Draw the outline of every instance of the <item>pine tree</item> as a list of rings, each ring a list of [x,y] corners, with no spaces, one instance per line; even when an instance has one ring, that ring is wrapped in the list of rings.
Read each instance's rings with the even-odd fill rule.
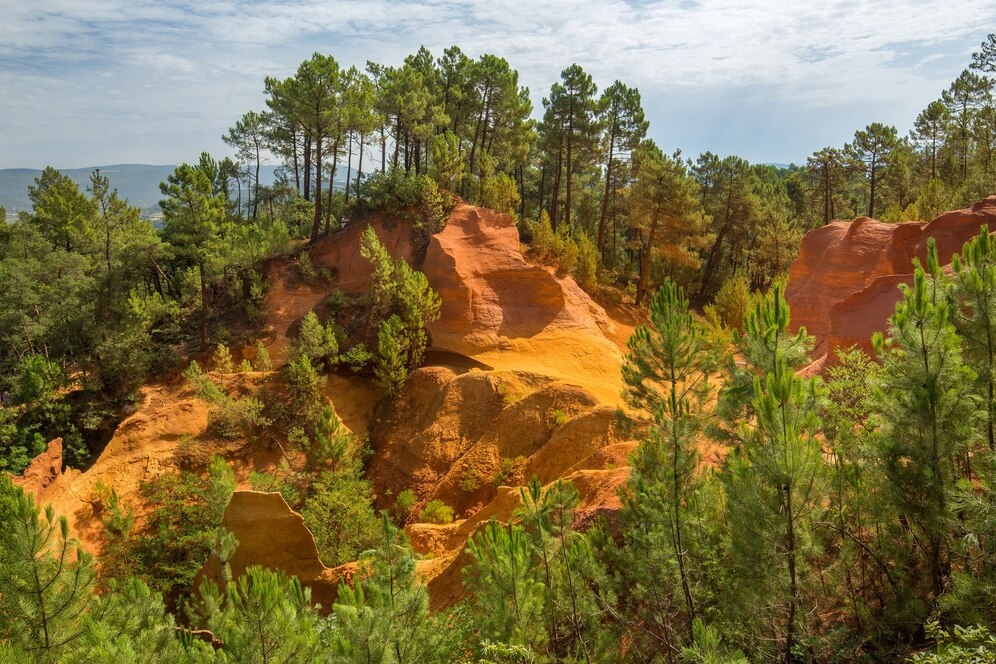
[[[601,116],[601,123],[605,132],[603,139],[606,146],[605,188],[603,194],[597,234],[597,247],[600,256],[604,257],[610,198],[614,188],[613,171],[621,154],[629,153],[636,149],[645,137],[649,124],[645,119],[640,94],[636,88],[632,88],[617,80],[604,90],[599,101]]]
[[[990,450],[996,453],[996,244],[990,235],[988,225],[980,227],[980,235],[965,244],[960,255],[956,254],[952,261],[954,277],[951,293],[953,301],[949,307],[953,324],[961,338],[964,358],[977,372],[977,391],[986,411],[985,434]]]
[[[855,131],[854,141],[845,148],[847,155],[864,170],[869,187],[868,217],[874,217],[876,208],[876,189],[890,163],[890,156],[897,146],[899,141],[896,128],[879,123],[872,123],[863,130]]]
[[[160,202],[164,216],[163,236],[180,256],[190,259],[198,269],[201,302],[200,337],[202,350],[207,349],[208,288],[210,261],[217,254],[219,235],[224,222],[225,208],[223,199],[215,194],[211,175],[203,164],[195,167],[188,164],[182,164],[160,185],[161,193],[166,197]],[[204,152],[202,162],[208,156]]]
[[[475,614],[478,618],[481,638],[514,646],[519,646],[536,653],[544,646],[547,637],[543,624],[545,586],[538,576],[532,547],[525,532],[520,526],[500,524],[493,520],[467,545],[475,563],[466,571],[468,588],[474,593]]]
[[[266,664],[272,662],[313,661],[318,654],[319,624],[317,613],[310,603],[310,590],[302,587],[298,579],[273,570],[252,566],[230,586],[221,610],[210,617],[207,626],[224,645],[224,653],[234,661],[247,664]]]
[[[4,501],[8,510],[6,526],[0,534],[0,639],[15,644],[41,662],[56,661],[71,650],[84,633],[83,617],[94,602],[93,585],[96,577],[93,560],[70,535],[65,517],[56,518],[54,511],[50,505],[40,514],[31,496],[20,491]]]
[[[722,440],[737,441],[742,437],[739,423],[751,419],[754,380],[775,370],[776,359],[781,358],[791,370],[798,370],[808,363],[813,340],[806,332],[805,328],[800,328],[794,333],[789,332],[791,318],[781,285],[776,284],[748,310],[743,323],[743,332],[735,330],[733,339],[734,353],[726,355],[723,386],[720,390],[716,411],[718,421],[709,427],[710,434]]]
[[[450,663],[457,655],[458,635],[446,623],[446,616],[430,614],[428,590],[424,582],[416,575],[416,562],[403,531],[393,526],[385,515],[382,519],[382,533],[379,546],[365,554],[363,562],[367,573],[350,588],[346,583],[340,586],[337,601],[333,608],[337,629],[330,648],[334,662],[353,663],[380,662],[398,664],[413,664],[417,662]]]
[[[339,351],[338,341],[332,324],[322,325],[314,311],[309,311],[302,320],[300,331],[291,348],[291,355],[292,359],[307,357],[315,367],[330,366],[336,363]]]
[[[393,315],[381,325],[378,334],[378,349],[374,361],[374,373],[378,383],[387,390],[389,394],[397,394],[408,376],[407,357],[404,344],[404,337],[405,329],[400,317]]]
[[[762,376],[755,377],[752,404],[755,420],[753,426],[745,423],[744,445],[727,460],[726,485],[727,494],[726,507],[731,526],[737,588],[731,594],[741,602],[761,602],[768,607],[761,622],[769,625],[782,650],[782,659],[788,664],[800,660],[796,651],[810,608],[805,591],[815,575],[809,570],[808,557],[812,555],[813,521],[827,499],[827,468],[817,435],[819,427],[817,409],[819,394],[816,380],[799,377],[780,353],[775,355],[773,367]]]
[[[777,284],[763,300],[757,301],[745,320],[744,333],[735,335],[736,352],[744,362],[741,367],[730,361],[718,408],[729,428],[722,435],[739,442],[727,459],[723,477],[726,494],[725,508],[732,532],[731,541],[737,589],[725,588],[728,609],[734,611],[757,611],[759,601],[765,609],[763,622],[772,630],[767,636],[780,646],[783,661],[795,662],[799,635],[805,633],[805,620],[808,611],[806,590],[811,579],[808,568],[814,514],[825,505],[827,469],[818,435],[819,423],[817,412],[820,395],[818,380],[801,378],[795,370],[805,362],[810,340],[803,329],[794,334],[789,333],[790,312]],[[757,632],[743,635],[745,639],[762,639],[766,638]]]
[[[629,350],[623,369],[626,402],[654,419],[650,433],[641,443],[634,457],[623,517],[627,527],[627,548],[624,555],[632,561],[628,568],[633,571],[644,570],[644,564],[654,561],[666,551],[666,562],[660,566],[657,579],[639,578],[634,596],[650,607],[646,613],[650,620],[674,613],[659,604],[671,602],[679,587],[684,610],[682,619],[690,642],[698,603],[693,593],[704,575],[700,555],[703,542],[694,541],[701,492],[704,479],[701,474],[699,447],[700,420],[708,394],[710,377],[717,365],[718,355],[700,324],[695,321],[683,291],[667,278],[650,303],[650,324],[638,326],[628,343]],[[673,584],[665,599],[650,590],[661,583]],[[668,578],[674,564],[677,568],[676,578]],[[671,625],[656,625],[665,633]]]
[[[951,569],[952,543],[957,527],[949,504],[957,481],[970,473],[968,452],[977,435],[977,401],[972,392],[977,375],[965,364],[958,334],[951,320],[951,305],[946,297],[950,283],[940,267],[933,238],[928,241],[927,268],[915,261],[913,285],[902,287],[903,296],[889,322],[889,340],[879,334],[873,339],[885,370],[877,394],[883,421],[877,449],[888,480],[888,494],[907,529],[910,573],[920,573],[931,584],[920,592],[938,597],[943,592]]]
[[[635,180],[631,186],[628,199],[630,222],[642,239],[642,255],[639,265],[639,279],[635,301],[639,305],[650,290],[651,259],[660,256],[665,258],[666,274],[677,282],[700,266],[698,252],[711,238],[706,234],[707,224],[698,195],[698,188],[694,179],[690,177],[680,155],[667,156],[651,140],[645,140],[634,155]]]

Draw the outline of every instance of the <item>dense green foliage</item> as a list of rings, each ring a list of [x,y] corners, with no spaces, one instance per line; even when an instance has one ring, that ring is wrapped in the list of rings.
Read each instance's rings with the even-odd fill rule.
[[[793,326],[780,281],[805,228],[866,212],[893,221],[926,217],[992,193],[996,120],[991,97],[996,51],[992,35],[971,66],[916,118],[910,136],[872,122],[845,145],[818,150],[804,166],[779,169],[706,153],[691,161],[649,142],[639,92],[617,81],[602,92],[578,64],[567,67],[544,100],[542,122],[533,122],[528,93],[506,61],[488,54],[473,61],[453,46],[437,59],[423,48],[395,68],[370,63],[365,73],[317,53],[286,80],[266,79],[267,112],[247,112],[225,136],[239,159],[182,164],[162,185],[163,227],[142,220],[97,171],[86,193],[52,168],[29,191],[34,209],[0,228],[0,471],[18,472],[55,435],[64,436],[69,463],[81,464],[101,445],[95,432],[130,408],[130,396],[143,382],[212,349],[207,373],[192,361],[184,375],[208,407],[209,432],[188,447],[207,458],[218,441],[260,441],[281,454],[274,471],[249,475],[253,487],[280,492],[311,528],[326,565],[359,560],[359,571],[330,607],[314,607],[299,580],[256,567],[234,580],[226,564],[238,543],[220,528],[236,477],[220,456],[144,484],[141,526],[111,487],[97,486],[95,512],[106,537],[100,559],[85,554],[52,508],[40,508],[0,472],[0,660],[15,662],[139,661],[338,662],[725,662],[996,661],[996,341],[996,248],[985,226],[944,271],[932,242],[870,357],[855,349],[840,351],[826,378],[801,376],[813,340]],[[464,601],[435,614],[404,533],[377,511],[364,468],[364,440],[347,432],[325,399],[326,372],[364,368],[393,397],[423,360],[441,302],[417,267],[420,253],[444,223],[455,194],[517,217],[536,252],[590,289],[611,283],[649,307],[649,319],[630,339],[622,373],[629,410],[619,422],[639,437],[617,520],[577,526],[578,489],[566,480],[519,487],[520,507],[508,524],[487,522],[468,541]],[[274,373],[265,347],[237,365],[228,344],[233,330],[259,324],[263,261],[307,233],[312,244],[345,222],[377,211],[411,222],[416,266],[392,258],[370,224],[363,231],[360,254],[373,269],[363,297],[338,293],[302,320],[286,366]],[[454,510],[437,499],[421,504],[416,520],[443,525],[454,521]],[[268,151],[284,163],[282,179],[272,188],[259,183],[260,162]],[[221,585],[192,583],[208,555],[222,563]],[[394,498],[394,518],[410,522],[419,497],[407,489]],[[318,273],[307,250],[298,253],[297,276],[310,282],[336,277]],[[361,166],[341,193],[332,187],[341,157],[350,167],[355,153]],[[379,173],[362,173],[364,144],[380,144]],[[286,384],[286,394],[268,395],[252,380]],[[706,306],[707,326],[692,311],[690,300]],[[563,427],[569,415],[551,409],[550,423]]]

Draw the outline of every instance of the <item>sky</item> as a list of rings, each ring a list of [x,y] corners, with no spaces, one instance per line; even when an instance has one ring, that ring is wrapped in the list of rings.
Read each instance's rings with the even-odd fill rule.
[[[491,52],[506,58],[530,89],[536,116],[542,114],[541,100],[564,68],[575,61],[593,76],[600,90],[618,79],[641,90],[652,137],[664,148],[693,156],[706,150],[763,163],[801,163],[816,149],[849,141],[855,130],[875,121],[894,124],[905,134],[916,115],[970,63],[972,54],[996,24],[996,0],[685,0],[658,2],[643,0],[410,0],[299,0],[288,2],[257,2],[241,0],[0,0],[0,168],[80,167],[118,163],[172,164],[195,160],[203,149],[219,157],[231,153],[220,137],[245,111],[264,109],[263,77],[287,77],[316,50],[333,55],[344,67],[372,60],[392,66],[424,44],[437,56],[454,43],[472,57]]]

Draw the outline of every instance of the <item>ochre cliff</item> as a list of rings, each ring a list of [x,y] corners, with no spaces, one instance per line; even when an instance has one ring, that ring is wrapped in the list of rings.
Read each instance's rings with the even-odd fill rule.
[[[887,321],[901,295],[898,284],[912,283],[913,259],[926,260],[928,238],[936,241],[939,259],[943,265],[949,264],[954,253],[960,252],[965,242],[978,234],[981,225],[988,224],[991,230],[996,230],[996,197],[990,197],[975,204],[972,208],[948,212],[928,223],[910,222],[889,225],[863,216],[850,222],[836,221],[806,234],[803,239],[800,254],[790,267],[786,298],[791,309],[793,331],[803,326],[815,337],[812,371],[822,371],[834,364],[837,350],[855,345],[871,353],[870,338],[874,332],[887,330]]]
[[[580,494],[574,521],[583,527],[602,515],[612,524],[621,505],[617,490],[628,478],[628,454],[636,444],[616,430],[616,408],[620,405],[622,348],[636,317],[616,321],[569,277],[527,261],[521,252],[517,227],[510,216],[461,203],[453,210],[445,227],[430,239],[419,267],[442,298],[441,318],[430,326],[432,345],[425,367],[415,372],[392,407],[377,406],[381,393],[359,377],[330,376],[324,395],[353,433],[370,432],[373,451],[368,470],[379,508],[391,508],[398,492],[411,488],[418,498],[406,528],[416,551],[427,556],[418,567],[429,584],[433,607],[446,607],[461,596],[466,541],[492,517],[507,522],[520,502],[518,487],[534,475],[546,486],[560,479],[571,482]],[[88,550],[99,553],[101,542],[97,483],[113,487],[141,521],[145,510],[139,489],[141,483],[182,467],[201,468],[212,452],[222,453],[235,467],[240,489],[246,489],[249,470],[274,470],[280,454],[262,441],[234,440],[223,450],[200,438],[207,428],[207,406],[182,379],[172,384],[145,386],[137,411],[124,420],[99,458],[88,471],[62,470],[61,444],[55,440],[18,482],[67,517]],[[369,223],[395,259],[416,260],[409,223],[377,215],[349,226],[308,249],[314,268],[332,275],[331,283],[297,279],[292,261],[273,261],[264,308],[268,329],[265,341],[276,368],[283,364],[300,320],[337,288],[357,293],[365,288],[372,269],[359,252],[361,234]],[[338,583],[358,572],[355,564],[328,570],[319,559],[312,534],[278,494],[237,490],[223,520],[240,542],[231,562],[235,576],[254,563],[295,573],[327,609],[332,603]],[[456,521],[443,525],[416,523],[421,507],[436,498],[455,508]],[[262,386],[270,374],[211,375],[225,385],[247,382]],[[218,579],[217,560],[207,562],[202,573]]]

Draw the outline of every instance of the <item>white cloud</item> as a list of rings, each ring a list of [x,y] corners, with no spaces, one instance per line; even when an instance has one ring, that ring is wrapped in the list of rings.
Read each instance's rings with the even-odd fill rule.
[[[156,148],[147,134],[139,136],[125,123],[94,124],[93,119],[120,113],[145,117],[145,125],[168,128],[169,141],[160,148],[162,155],[222,148],[216,137],[244,111],[261,105],[263,75],[287,75],[314,50],[332,53],[347,64],[362,64],[368,59],[394,63],[423,44],[437,53],[454,42],[471,56],[491,51],[507,58],[530,88],[536,106],[564,66],[579,61],[603,87],[617,77],[637,86],[660,106],[647,109],[656,134],[675,144],[702,131],[682,104],[725,99],[725,107],[702,109],[701,118],[751,125],[757,118],[740,117],[737,112],[782,114],[793,121],[811,122],[814,136],[853,131],[851,115],[905,124],[962,69],[996,17],[996,0],[880,0],[772,3],[768,0],[703,0],[696,2],[482,0],[468,1],[308,0],[262,3],[221,1],[79,0],[0,0],[0,82],[11,132],[0,130],[0,165],[38,165],[37,156],[66,165],[97,162],[92,139],[80,140],[80,132],[104,136],[102,153],[133,161],[165,161],[162,156],[137,152]],[[773,134],[755,137],[754,158],[802,159],[811,146]],[[725,145],[693,145],[723,151]],[[109,99],[118,105],[108,113]]]

